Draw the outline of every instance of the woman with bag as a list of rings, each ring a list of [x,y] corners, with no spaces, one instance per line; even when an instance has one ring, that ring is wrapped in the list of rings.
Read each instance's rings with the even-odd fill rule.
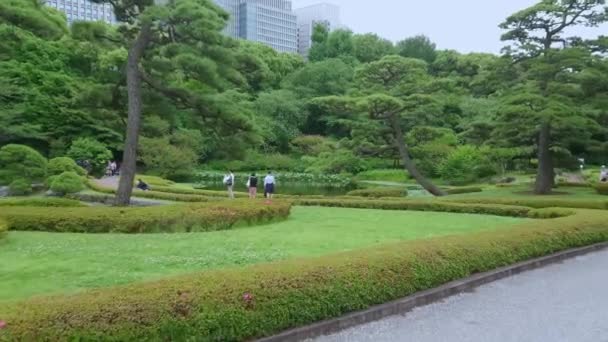
[[[257,177],[255,173],[252,173],[248,179],[247,183],[247,187],[249,191],[249,198],[251,199],[255,199],[257,195],[258,178]]]

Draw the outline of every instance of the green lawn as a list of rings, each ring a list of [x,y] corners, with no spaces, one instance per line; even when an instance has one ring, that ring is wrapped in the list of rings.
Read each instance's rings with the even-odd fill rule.
[[[295,257],[312,256],[360,248],[376,244],[400,240],[427,238],[440,235],[458,234],[511,226],[525,219],[476,215],[423,212],[393,211],[307,207],[295,207],[289,220],[275,224],[235,230],[192,234],[172,234],[128,235],[106,234],[99,235],[28,232],[10,232],[7,240],[0,244],[0,301],[24,298],[39,294],[68,293],[90,288],[120,284],[198,270],[252,264]]]

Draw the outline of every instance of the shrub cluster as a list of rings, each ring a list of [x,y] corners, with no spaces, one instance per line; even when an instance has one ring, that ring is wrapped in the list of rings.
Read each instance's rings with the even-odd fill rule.
[[[167,232],[197,232],[230,229],[241,224],[251,224],[287,218],[291,206],[289,202],[276,202],[271,205],[262,205],[258,202],[234,202],[211,205],[197,204],[139,208],[92,207],[76,208],[44,208],[12,207],[3,209],[0,215],[9,223],[9,230],[32,231],[95,233],[144,233]]]
[[[37,151],[25,145],[9,144],[0,148],[0,185],[4,185],[9,184],[18,179],[24,179],[30,183],[44,180],[46,174],[47,160]]]
[[[608,183],[598,183],[594,185],[594,187],[597,193],[601,195],[608,195]]]
[[[50,189],[55,193],[64,195],[78,192],[84,189],[84,185],[82,176],[73,171],[66,171],[58,175],[49,177],[49,181]]]
[[[65,172],[74,172],[81,176],[86,176],[86,171],[82,167],[78,166],[74,160],[68,157],[59,157],[49,160],[47,167],[47,175],[52,176],[59,175]]]
[[[0,207],[83,207],[87,206],[78,201],[63,198],[47,197],[42,197],[40,198],[14,199],[8,199],[0,200]]]
[[[395,187],[381,187],[379,188],[373,188],[354,190],[347,193],[347,196],[368,197],[374,198],[391,197],[406,197],[408,194],[407,189],[403,188]]]
[[[391,301],[471,275],[564,250],[608,241],[607,213],[599,211],[579,211],[576,215],[550,220],[525,223],[510,229],[397,243],[316,258],[250,266],[246,268],[217,270],[112,288],[95,290],[71,296],[39,297],[2,306],[0,316],[8,323],[0,338],[6,340],[134,340],[159,341],[164,340],[233,341],[252,340],[291,328],[339,316],[377,304]]]
[[[31,194],[33,190],[32,189],[32,184],[28,181],[24,179],[20,178],[13,180],[9,185],[9,194],[12,196],[26,196]]]

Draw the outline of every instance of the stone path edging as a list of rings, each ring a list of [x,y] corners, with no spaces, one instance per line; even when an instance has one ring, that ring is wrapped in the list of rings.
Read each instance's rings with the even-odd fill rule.
[[[473,290],[482,285],[506,278],[513,275],[532,270],[579,256],[606,249],[608,248],[608,242],[564,251],[543,257],[518,263],[513,265],[482,273],[477,274],[467,278],[451,282],[436,288],[419,292],[408,297],[380,305],[374,306],[366,310],[351,313],[341,317],[327,320],[303,327],[292,329],[273,336],[257,340],[257,342],[295,342],[330,334],[338,332],[355,326],[372,322],[388,317],[405,313],[417,307],[424,306],[457,294]]]

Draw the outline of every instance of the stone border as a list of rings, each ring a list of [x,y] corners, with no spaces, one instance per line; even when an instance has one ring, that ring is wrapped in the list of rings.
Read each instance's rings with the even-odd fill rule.
[[[480,286],[489,283],[521,273],[552,264],[561,262],[567,259],[606,249],[608,248],[608,242],[564,251],[558,253],[500,268],[495,270],[477,274],[467,278],[451,282],[436,288],[419,292],[408,297],[380,305],[374,306],[366,310],[351,313],[341,317],[318,322],[308,326],[292,329],[273,336],[257,340],[257,342],[296,342],[325,335],[332,334],[355,326],[372,322],[388,317],[405,313],[415,308],[430,304],[460,293],[471,291]]]

